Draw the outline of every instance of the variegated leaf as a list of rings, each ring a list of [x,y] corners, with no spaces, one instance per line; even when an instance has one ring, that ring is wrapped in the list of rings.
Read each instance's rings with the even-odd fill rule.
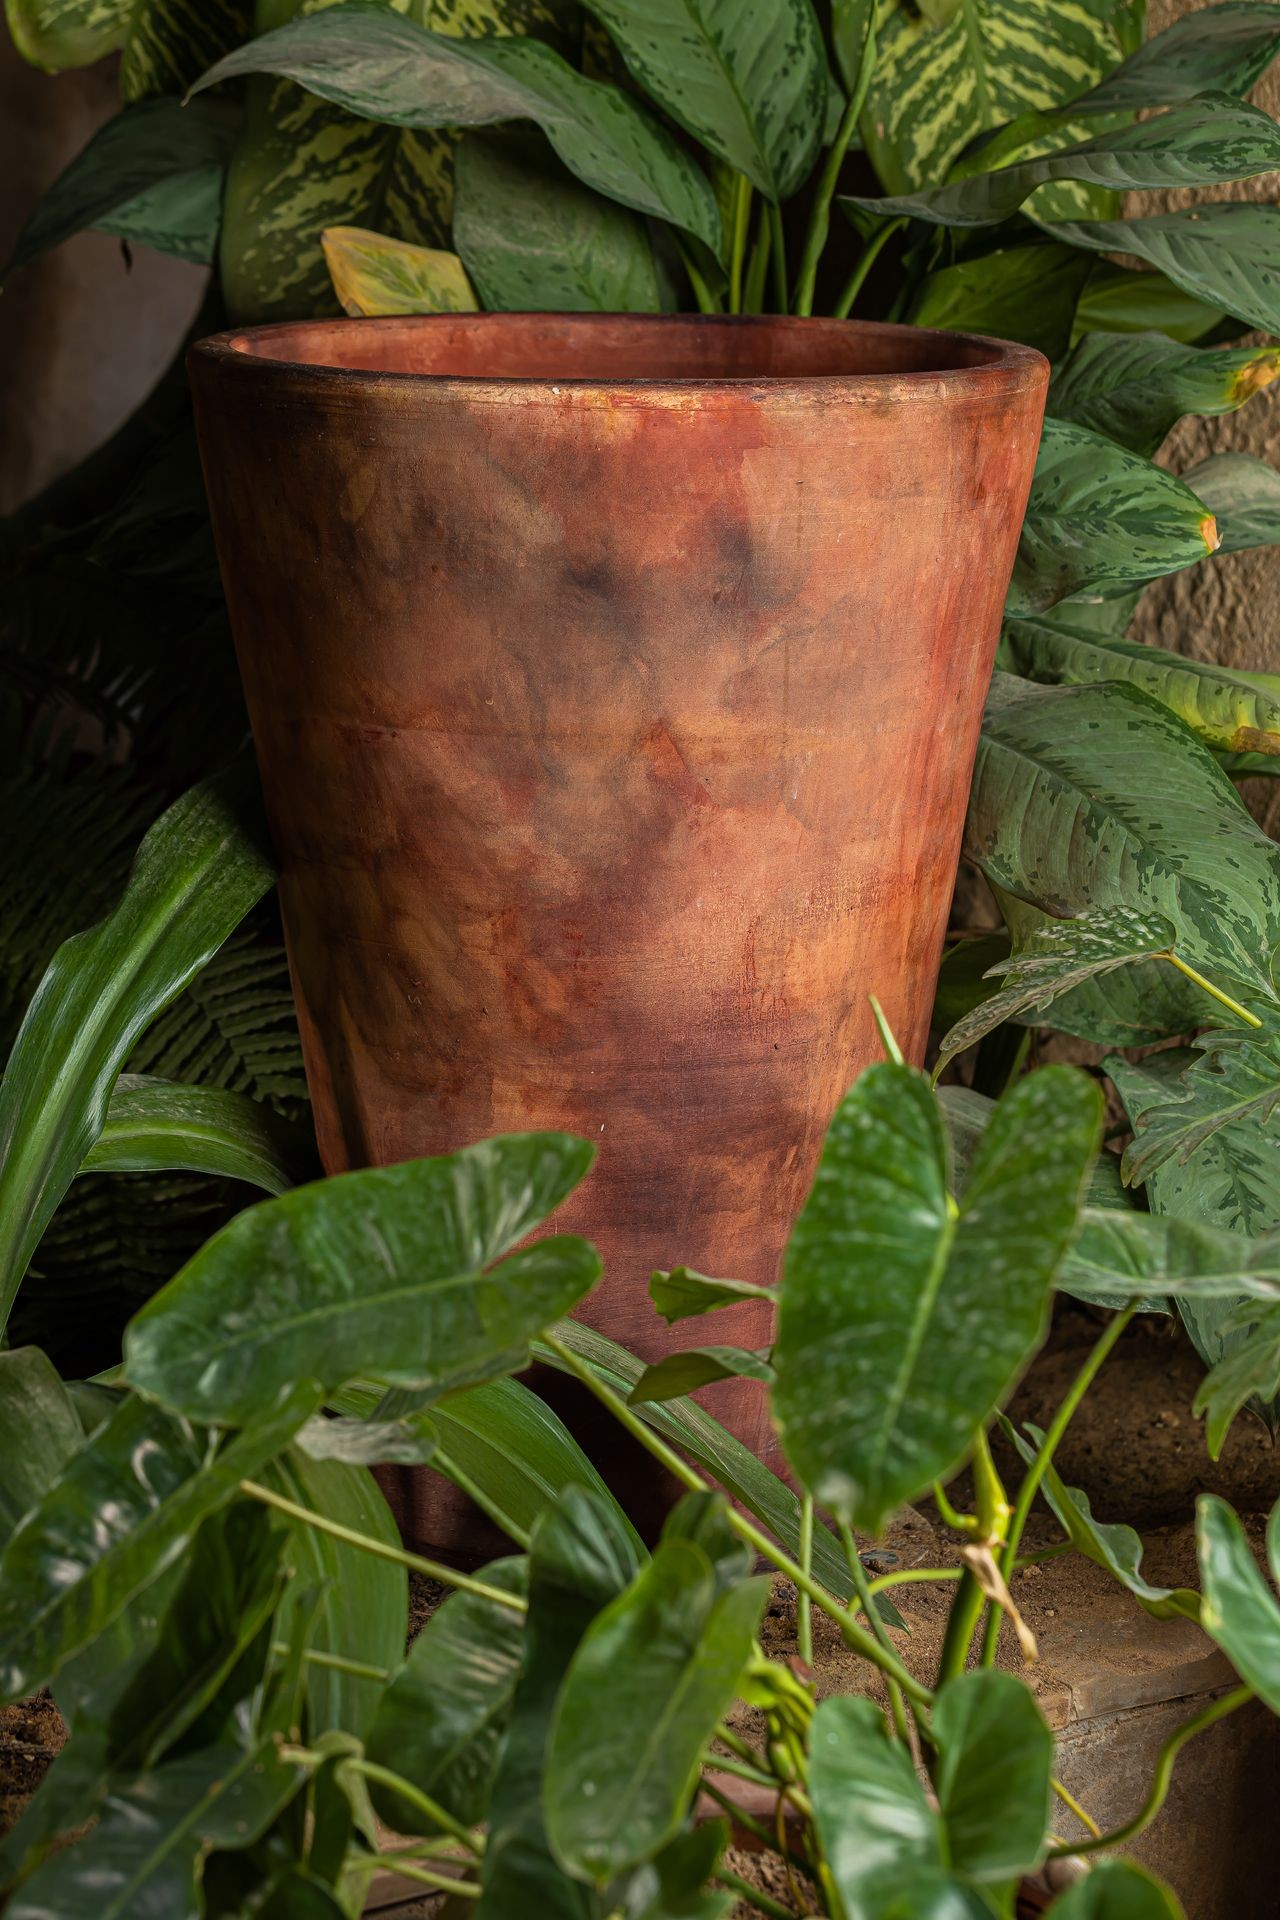
[[[456,253],[419,246],[359,227],[336,227],[325,230],[320,238],[336,295],[348,315],[361,316],[472,311],[479,306],[463,265]]]
[[[1280,334],[1280,207],[1214,201],[1176,212],[1113,220],[1063,220],[1046,227],[1053,238],[1106,255],[1131,253],[1156,268],[1195,299],[1224,310],[1259,330]]]
[[[1264,460],[1237,452],[1214,455],[1184,475],[1186,483],[1220,519],[1221,552],[1230,553],[1280,543],[1280,472]]]
[[[7,0],[6,16],[16,47],[32,63],[53,71],[89,65],[110,53],[121,52],[121,95],[130,102],[165,93],[182,93],[208,66],[249,36],[252,0]]]
[[[1280,348],[1266,346],[1237,349],[1201,349],[1180,344],[1157,332],[1130,334],[1091,334],[1082,339],[1052,379],[1047,408],[1054,417],[1069,420],[1103,434],[1139,454],[1152,457],[1179,418],[1186,414],[1209,416],[1235,411],[1280,375]]]

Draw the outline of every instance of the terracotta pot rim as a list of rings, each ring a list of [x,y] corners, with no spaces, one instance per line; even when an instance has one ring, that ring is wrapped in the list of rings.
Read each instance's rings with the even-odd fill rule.
[[[257,382],[262,392],[365,393],[378,390],[428,399],[465,397],[472,403],[565,405],[565,399],[660,407],[774,403],[809,406],[926,400],[1004,399],[1046,382],[1049,364],[1035,348],[982,335],[828,317],[546,313],[453,313],[294,321],[223,331],[194,344],[189,357],[226,376]],[[749,372],[666,376],[428,372],[377,365],[364,367],[327,358],[323,344],[334,337],[370,340],[370,358],[385,356],[391,339],[454,330],[476,333],[527,333],[535,341],[539,322],[564,345],[566,336],[617,338],[619,333],[650,337],[656,331],[704,344],[707,333],[755,335],[775,349],[779,341],[829,339],[834,352],[868,342],[927,348],[942,363],[846,372]]]

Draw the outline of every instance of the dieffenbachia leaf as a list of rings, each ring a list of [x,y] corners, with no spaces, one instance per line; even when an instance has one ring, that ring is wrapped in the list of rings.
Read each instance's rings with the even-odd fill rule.
[[[241,118],[233,102],[215,98],[185,107],[175,98],[158,98],[127,107],[97,131],[53,183],[21,231],[4,273],[10,274],[77,233],[94,228],[199,265],[210,265],[215,255],[224,172]]]
[[[1213,515],[1189,485],[1098,434],[1071,423],[1046,419],[1006,607],[1010,617],[1039,612],[1082,590],[1153,579],[1200,561],[1219,546]]]
[[[1275,1713],[1280,1713],[1280,1604],[1256,1563],[1241,1522],[1226,1502],[1216,1495],[1202,1494],[1197,1503],[1197,1535],[1203,1596],[1200,1624],[1233,1663],[1241,1677]],[[1280,1583],[1275,1546],[1278,1538],[1274,1513],[1267,1535],[1273,1574]]]
[[[0,1458],[6,1463],[0,1483],[0,1550],[25,1515],[41,1501],[85,1439],[84,1431],[68,1392],[52,1363],[39,1348],[28,1346],[0,1352]]]
[[[190,982],[271,884],[273,877],[250,775],[240,769],[193,789],[161,816],[142,842],[123,896],[109,918],[62,944],[48,967],[17,1035],[0,1088],[0,1317],[6,1314],[41,1235],[101,1129],[118,1072],[135,1041],[158,1013]]]
[[[1058,1270],[1057,1287],[1094,1304],[1117,1307],[1136,1297],[1150,1310],[1167,1311],[1170,1298],[1182,1303],[1236,1302],[1242,1295],[1263,1303],[1280,1302],[1280,1235],[1272,1234],[1255,1239],[1199,1219],[1149,1214],[1134,1208],[1083,1208],[1080,1234]]]
[[[344,226],[325,229],[320,237],[334,290],[346,314],[358,316],[474,311],[479,306],[463,265],[456,253],[425,247],[358,227]]]
[[[1046,228],[1051,238],[1101,254],[1131,254],[1155,267],[1194,298],[1224,310],[1247,324],[1270,333],[1280,332],[1280,207],[1213,201],[1175,212],[1124,219],[1055,222]]]
[[[745,1282],[710,1278],[683,1267],[670,1270],[657,1270],[651,1276],[649,1287],[650,1297],[659,1314],[670,1324],[749,1299],[774,1298],[774,1291]]]
[[[588,1244],[569,1235],[543,1239],[517,1253],[508,1252],[564,1200],[590,1166],[594,1149],[569,1135],[533,1134],[496,1137],[452,1155],[339,1175],[246,1210],[215,1235],[130,1324],[125,1339],[126,1374],[132,1384],[187,1417],[233,1424],[244,1422],[287,1381],[312,1378],[329,1391],[362,1374],[393,1386],[440,1393],[524,1366],[530,1340],[577,1304],[599,1278],[600,1258]]]
[[[1088,685],[1118,679],[1136,686],[1164,704],[1208,746],[1218,751],[1280,754],[1280,698],[1240,673],[1150,645],[1075,629],[1069,623],[1070,603],[1059,607],[1052,622],[1031,617],[1007,622],[1002,641],[1002,658],[1013,673],[1042,684]]]
[[[277,1196],[314,1172],[314,1151],[301,1133],[262,1103],[245,1094],[188,1085],[140,1075],[120,1075],[112,1089],[102,1130],[80,1166],[82,1173],[179,1170],[199,1171],[242,1181]]]
[[[1045,1500],[1076,1550],[1114,1576],[1155,1619],[1182,1617],[1198,1620],[1200,1609],[1199,1596],[1192,1590],[1154,1586],[1139,1573],[1144,1547],[1138,1532],[1123,1523],[1107,1524],[1093,1517],[1089,1497],[1083,1490],[1067,1486],[1051,1463],[1045,1470],[1040,1486]],[[1038,1427],[1026,1425],[1031,1442],[1001,1415],[1001,1427],[1029,1466],[1034,1462],[1046,1436]]]
[[[524,1655],[524,1616],[482,1596],[456,1591],[434,1612],[381,1697],[366,1743],[369,1758],[395,1771],[469,1827],[485,1819]],[[439,1828],[411,1801],[375,1781],[371,1787],[375,1808],[396,1832],[433,1835]],[[527,1561],[522,1557],[495,1561],[484,1568],[484,1582],[523,1595],[528,1585]]]
[[[1184,1163],[1220,1129],[1247,1121],[1259,1129],[1267,1126],[1280,1103],[1280,1033],[1264,1029],[1259,1033],[1243,1027],[1206,1033],[1196,1042],[1200,1057],[1188,1067],[1164,1104],[1147,1106],[1135,1120],[1135,1136],[1125,1153],[1123,1167],[1126,1180],[1139,1185],[1171,1158]]]
[[[1280,472],[1268,462],[1247,454],[1216,454],[1184,475],[1185,482],[1219,519],[1220,551],[1225,554],[1280,543]]]
[[[631,1404],[668,1400],[694,1391],[700,1387],[728,1378],[741,1377],[772,1385],[774,1373],[766,1355],[727,1346],[708,1346],[674,1353],[647,1367],[629,1396]]]
[[[989,971],[1004,977],[1001,991],[979,1004],[950,1030],[942,1041],[937,1071],[1005,1020],[1021,1017],[1086,980],[1120,967],[1166,954],[1174,944],[1176,929],[1163,915],[1129,907],[1115,906],[1091,910],[1073,919],[1055,922],[1037,931],[1025,945]]]
[[[1077,1206],[1099,1138],[1099,1094],[1084,1076],[1054,1067],[1026,1078],[1000,1101],[980,1143],[961,1201],[947,1190],[947,1147],[940,1112],[923,1075],[888,1063],[867,1069],[836,1112],[811,1193],[785,1251],[775,1350],[774,1413],[791,1466],[823,1505],[867,1534],[878,1535],[893,1512],[932,1480],[947,1476],[1039,1343],[1052,1276],[1074,1233]]]
[[[1128,1858],[1100,1858],[1087,1874],[1073,1883],[1053,1902],[1054,1920],[1185,1920],[1183,1909],[1173,1893],[1136,1861]]]
[[[1261,1308],[1252,1300],[1244,1300],[1220,1317],[1210,1328],[1211,1340],[1202,1337],[1195,1342],[1204,1357],[1211,1342],[1219,1347],[1220,1355],[1212,1364],[1194,1399],[1193,1412],[1206,1418],[1206,1445],[1211,1458],[1217,1459],[1233,1421],[1244,1406],[1252,1403],[1261,1413],[1275,1438],[1280,1408],[1280,1305]]]
[[[35,65],[52,71],[89,66],[111,53],[120,52],[120,90],[125,101],[136,101],[156,94],[179,93],[225,51],[241,43],[252,32],[252,0],[6,0],[6,21],[18,51]]]
[[[745,8],[733,0],[587,0],[587,8],[606,26],[638,85],[696,140],[777,203],[795,193],[808,178],[820,149],[826,112],[827,71],[821,31],[811,0],[760,0]]]
[[[1267,113],[1223,94],[1205,94],[1155,116],[1038,156],[911,194],[879,198],[852,196],[851,205],[886,218],[916,219],[956,229],[996,225],[1012,217],[1035,191],[1065,180],[1115,191],[1218,185],[1280,166],[1280,130]]]
[[[966,850],[991,882],[1057,918],[1132,902],[1137,875],[1145,907],[1174,922],[1178,955],[1221,987],[1233,984],[1247,1001],[1274,1002],[1270,962],[1280,940],[1280,859],[1211,755],[1167,708],[1135,687],[1117,683],[1043,688],[999,673],[994,677],[978,751],[966,829]],[[1206,1014],[1216,1004],[1204,995]]]
[[[583,185],[564,169],[541,136],[514,132],[502,138],[472,132],[461,140],[455,158],[453,240],[487,311],[548,311],[657,312],[663,307],[655,259],[645,222],[639,215]]]
[[[551,1728],[544,1788],[549,1838],[555,1855],[572,1874],[603,1886],[674,1837],[686,1812],[707,1742],[733,1699],[751,1651],[769,1588],[766,1579],[743,1580],[720,1592],[711,1560],[695,1539],[665,1538],[631,1584],[589,1625],[569,1667]]]
[[[238,75],[273,74],[293,81],[349,113],[392,126],[421,129],[482,126],[508,120],[531,120],[541,126],[565,165],[587,185],[641,213],[667,220],[717,252],[721,242],[719,215],[707,177],[660,123],[619,88],[580,75],[544,42],[517,36],[455,39],[431,31],[400,14],[368,7],[338,6],[304,16],[255,39],[218,62],[199,82],[196,91]]]
[[[1047,401],[1048,413],[1098,432],[1143,456],[1153,457],[1174,425],[1184,415],[1214,416],[1237,410],[1280,374],[1280,348],[1267,346],[1239,348],[1201,348],[1185,345],[1156,332],[1123,334],[1091,334],[1082,339],[1054,373]],[[1224,512],[1218,529],[1225,543],[1227,532]]]

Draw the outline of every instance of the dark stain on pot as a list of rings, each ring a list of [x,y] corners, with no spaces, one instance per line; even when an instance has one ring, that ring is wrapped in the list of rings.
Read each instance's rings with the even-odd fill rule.
[[[879,1047],[866,996],[875,991],[910,1058],[922,1055],[986,684],[1038,438],[1047,367],[1035,353],[966,338],[843,322],[595,316],[464,315],[301,324],[221,337],[194,350],[191,368],[213,515],[280,869],[282,901],[321,1148],[328,1169],[444,1151],[502,1129],[567,1128],[599,1144],[598,1168],[551,1224],[597,1242],[607,1275],[584,1315],[647,1357],[688,1342],[649,1308],[647,1272],[678,1262],[770,1283],[836,1101]],[[757,1388],[735,1380],[707,1397],[749,1445],[769,1445]],[[758,1347],[769,1338],[768,1309],[757,1303],[717,1316],[716,1338]]]

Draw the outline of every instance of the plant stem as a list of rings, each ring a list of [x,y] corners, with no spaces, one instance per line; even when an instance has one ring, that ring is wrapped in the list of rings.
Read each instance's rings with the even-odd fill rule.
[[[715,314],[721,311],[720,300],[712,292],[705,279],[695,264],[690,250],[682,245],[680,249],[681,257],[700,312],[707,314]]]
[[[527,1612],[527,1602],[523,1597],[486,1584],[444,1564],[388,1545],[331,1520],[298,1504],[251,1480],[242,1480],[239,1485],[240,1492],[315,1530],[341,1540],[375,1557],[395,1563],[519,1613]]]
[[[1254,1698],[1253,1688],[1242,1686],[1213,1701],[1174,1732],[1161,1748],[1149,1794],[1141,1809],[1130,1821],[1108,1833],[1091,1835],[1087,1840],[1064,1844],[1050,1850],[1049,1859],[1076,1854],[1086,1854],[1122,1845],[1144,1831],[1160,1812],[1168,1793],[1177,1754],[1190,1739]]]
[[[727,1508],[728,1521],[742,1539],[805,1593],[839,1625],[848,1645],[897,1680],[906,1696],[927,1707],[933,1698],[930,1691],[915,1680],[894,1654],[884,1652],[872,1634],[859,1627],[848,1611],[775,1542],[732,1506]],[[540,1343],[606,1407],[634,1437],[690,1491],[707,1492],[709,1483],[658,1436],[596,1372],[592,1366],[550,1332],[543,1333]]]
[[[431,1797],[392,1770],[365,1758],[354,1758],[345,1764],[368,1779],[386,1787],[414,1807],[442,1831],[457,1841],[470,1852],[478,1856],[483,1852],[483,1844]]]
[[[753,315],[761,314],[763,308],[765,284],[772,243],[772,231],[767,205],[762,201],[758,217],[756,234],[745,276],[743,296],[743,312]]]
[[[437,1891],[478,1901],[481,1889],[474,1884],[434,1873],[394,1854],[370,1854],[361,1856],[362,1863],[377,1866]]]
[[[868,1588],[869,1595],[874,1596],[892,1587],[922,1582],[960,1580],[964,1570],[959,1566],[940,1568],[925,1568],[896,1570],[877,1577],[870,1582]]]
[[[1248,1025],[1256,1029],[1262,1027],[1263,1021],[1170,950],[1158,956],[1166,960],[1188,979],[1208,993],[1223,1006]]]
[[[802,1591],[798,1593],[797,1614],[797,1653],[808,1668],[813,1666],[812,1601],[808,1594]],[[812,1496],[807,1492],[802,1496],[799,1539],[799,1560],[806,1574],[811,1573],[814,1518],[814,1505]]]
[[[839,1531],[858,1601],[876,1640],[887,1653],[896,1658],[896,1653],[889,1638],[887,1629],[876,1608],[867,1575],[852,1530],[841,1521]],[[892,1719],[897,1736],[906,1745],[910,1745],[905,1708],[901,1689],[891,1676],[887,1684]]]
[[[848,316],[878,255],[891,236],[907,223],[899,217],[885,223],[868,241],[857,264],[850,275],[833,309],[833,317],[844,318]]]
[[[770,1895],[757,1888],[722,1866],[717,1866],[713,1877],[718,1884],[737,1895],[741,1899],[771,1920],[795,1920],[794,1910],[783,1906]]]
[[[868,9],[867,25],[858,69],[848,103],[819,177],[798,273],[793,308],[797,315],[808,316],[812,314],[817,269],[829,234],[830,208],[842,166],[865,104],[876,58],[875,7]]]
[[[701,1788],[729,1815],[732,1822],[756,1837],[771,1851],[777,1851],[776,1837],[764,1824],[738,1805],[727,1793],[704,1775]]]
[[[768,204],[771,233],[771,263],[776,307],[779,313],[786,314],[789,309],[785,236],[781,208],[771,200]]]
[[[730,241],[729,312],[736,315],[742,313],[743,272],[749,228],[753,188],[745,174],[739,173],[735,180],[732,207],[732,227]]]
[[[967,1566],[962,1572],[959,1586],[949,1614],[938,1670],[937,1684],[940,1688],[964,1670],[974,1634],[981,1616],[984,1597],[973,1573]]]
[[[702,1765],[762,1787],[777,1791],[779,1784],[778,1780],[764,1769],[722,1754],[707,1752],[702,1755]]]
[[[1091,1835],[1098,1836],[1101,1830],[1090,1814],[1074,1797],[1060,1780],[1055,1775],[1051,1781],[1052,1790],[1060,1801],[1070,1810]]]
[[[1058,1409],[1034,1460],[1024,1476],[1009,1526],[1007,1541],[999,1560],[1000,1572],[1007,1583],[1013,1571],[1022,1534],[1037,1492],[1067,1427],[1098,1372],[1136,1312],[1139,1303],[1135,1298],[1115,1315],[1089,1354]],[[981,1665],[988,1668],[995,1663],[1003,1610],[993,1602],[987,1623],[981,1655]]]
[[[343,1656],[309,1648],[304,1650],[303,1657],[307,1663],[326,1669],[345,1673],[353,1677],[384,1684],[388,1684],[392,1676],[388,1670]],[[272,1653],[278,1657],[287,1657],[292,1651],[287,1642],[275,1642],[272,1646]]]

